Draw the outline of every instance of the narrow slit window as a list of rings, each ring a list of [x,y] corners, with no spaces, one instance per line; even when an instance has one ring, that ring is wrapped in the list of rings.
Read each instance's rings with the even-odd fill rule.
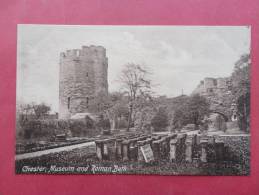
[[[88,71],[86,74],[86,77],[88,77]]]
[[[86,104],[88,108],[89,101],[89,97],[86,97]]]
[[[68,97],[67,106],[68,109],[70,109],[70,97]]]

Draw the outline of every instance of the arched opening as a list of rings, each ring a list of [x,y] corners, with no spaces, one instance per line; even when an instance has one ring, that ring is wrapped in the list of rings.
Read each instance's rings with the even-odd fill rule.
[[[215,110],[209,112],[211,113],[215,113],[220,115],[224,118],[225,122],[228,122],[228,117],[224,114],[218,111],[213,111]]]

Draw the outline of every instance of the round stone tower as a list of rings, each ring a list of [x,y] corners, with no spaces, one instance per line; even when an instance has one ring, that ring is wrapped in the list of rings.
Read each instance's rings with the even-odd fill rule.
[[[80,49],[68,50],[60,54],[59,93],[59,118],[64,119],[70,118],[72,116],[77,113],[87,113],[91,112],[89,108],[90,108],[94,101],[97,96],[108,96],[108,83],[107,79],[108,59],[106,56],[106,49],[101,46],[84,46]]]

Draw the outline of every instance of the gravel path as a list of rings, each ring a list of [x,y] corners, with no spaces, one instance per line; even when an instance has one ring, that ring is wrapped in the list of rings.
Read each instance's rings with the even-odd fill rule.
[[[76,144],[74,145],[61,147],[57,148],[49,149],[41,151],[33,152],[29,153],[21,154],[15,156],[15,160],[20,160],[24,159],[37,157],[48,154],[53,153],[57,153],[63,151],[69,151],[74,149],[83,147],[93,145],[96,143],[94,142],[85,142],[87,143]]]

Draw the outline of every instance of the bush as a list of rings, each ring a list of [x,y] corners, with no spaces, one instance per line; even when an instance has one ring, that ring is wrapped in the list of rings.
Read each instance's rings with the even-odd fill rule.
[[[238,98],[237,102],[238,116],[238,122],[240,130],[249,132],[250,128],[250,93],[246,93],[245,95],[242,95]]]
[[[53,135],[53,129],[55,129],[55,125],[51,123],[50,124],[46,124],[44,121],[38,120],[30,120],[32,121],[27,121],[23,127],[22,128],[24,132],[24,137],[25,139],[29,139],[37,137],[42,137],[49,136]]]
[[[28,139],[36,138],[45,139],[49,139],[54,136],[58,134],[67,134],[71,133],[73,137],[74,136],[90,136],[95,135],[99,132],[95,130],[95,124],[93,120],[88,117],[84,118],[86,119],[79,119],[61,120],[57,119],[41,120],[30,120],[25,122],[23,126],[19,127],[20,129],[19,131],[19,135],[23,135],[23,138]]]
[[[156,131],[161,131],[165,130],[165,129],[168,125],[168,117],[166,112],[164,108],[159,108],[158,112],[157,113],[153,118],[151,121],[151,125],[153,126],[155,132]]]
[[[97,121],[96,127],[101,130],[110,130],[110,126],[111,127],[109,119],[104,117],[105,116],[101,115],[99,117],[98,123]]]
[[[94,135],[95,129],[94,121],[89,118],[84,118],[86,119],[79,119],[69,120],[70,126],[70,130],[72,134],[72,136],[81,136]]]
[[[123,119],[119,119],[117,125],[117,129],[122,129],[127,128],[128,123],[127,123],[126,119],[122,118]]]

